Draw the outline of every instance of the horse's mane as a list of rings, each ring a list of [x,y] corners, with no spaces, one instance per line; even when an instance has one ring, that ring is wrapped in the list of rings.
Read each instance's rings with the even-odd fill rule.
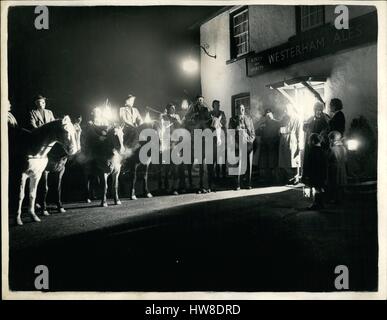
[[[62,121],[63,120],[59,119],[47,123],[43,125],[42,126],[32,130],[30,134],[34,137],[41,135],[46,136],[50,133],[52,132],[52,130],[57,128],[57,127],[62,125]]]

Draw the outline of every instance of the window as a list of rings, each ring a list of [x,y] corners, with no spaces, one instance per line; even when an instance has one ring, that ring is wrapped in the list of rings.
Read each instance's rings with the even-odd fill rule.
[[[249,28],[248,11],[248,7],[244,7],[240,9],[231,13],[230,16],[230,31],[231,39],[230,39],[231,57],[232,59],[237,58],[248,53],[249,51]]]
[[[236,114],[236,108],[242,104],[244,105],[246,114],[250,114],[250,93],[243,93],[239,94],[232,96],[232,116],[235,116]]]
[[[297,8],[297,17],[296,17],[298,24],[298,30],[302,32],[324,24],[325,20],[324,13],[324,6],[301,6]]]

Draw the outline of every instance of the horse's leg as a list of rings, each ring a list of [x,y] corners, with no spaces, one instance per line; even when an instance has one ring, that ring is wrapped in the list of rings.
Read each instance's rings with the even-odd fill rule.
[[[148,163],[144,165],[143,183],[143,189],[144,195],[148,198],[150,198],[154,196],[149,192],[148,187],[148,174],[149,164],[151,163]]]
[[[29,212],[35,222],[39,222],[41,221],[35,212],[35,205],[37,190],[38,184],[40,179],[42,175],[42,173],[38,173],[38,174],[30,176],[29,185],[29,201],[30,199],[29,208]]]
[[[49,172],[45,170],[45,172],[44,170],[40,179],[40,183],[42,186],[42,203],[41,201],[42,206],[41,210],[42,210],[43,215],[48,216],[50,215],[47,209],[47,203],[46,203],[48,191],[48,176]],[[39,186],[39,182],[38,180],[38,184]]]
[[[158,183],[158,188],[161,192],[162,188],[162,173],[163,169],[162,158],[162,154],[160,151],[159,156],[159,164],[157,164]]]
[[[108,206],[107,201],[107,182],[108,174],[102,172],[100,176],[101,181],[102,185],[102,196],[101,205],[102,207],[106,207]]]
[[[178,194],[179,184],[179,178],[178,165],[172,163],[171,165],[172,167],[172,190],[174,195],[176,195]]]
[[[183,193],[186,187],[185,184],[185,164],[183,163],[178,165],[179,184],[179,188]]]
[[[28,175],[24,173],[22,173],[20,180],[19,192],[18,205],[17,216],[16,221],[18,225],[23,225],[23,223],[21,219],[22,205],[24,199],[25,193],[25,186]]]
[[[130,199],[133,200],[137,200],[135,189],[136,185],[137,174],[137,170],[138,164],[134,163],[131,165],[130,174]]]
[[[62,178],[65,171],[65,165],[62,170],[58,172],[57,179],[58,177],[57,184],[57,208],[60,213],[64,213],[67,211],[63,208],[61,200],[61,194]]]
[[[112,174],[112,187],[114,199],[114,201],[116,205],[120,205],[121,203],[121,202],[118,195],[118,184],[119,180],[120,168],[118,168],[116,172],[115,170]]]
[[[91,203],[90,189],[90,185],[91,181],[90,176],[89,174],[85,174],[85,179],[86,195],[86,201],[87,203]]]
[[[187,165],[188,177],[189,187],[192,191],[193,187],[192,174],[193,167],[193,163],[191,163]]]
[[[168,163],[166,164],[165,164],[164,181],[164,186],[166,191],[168,192],[169,190],[169,177],[170,173],[171,165],[172,164]]]

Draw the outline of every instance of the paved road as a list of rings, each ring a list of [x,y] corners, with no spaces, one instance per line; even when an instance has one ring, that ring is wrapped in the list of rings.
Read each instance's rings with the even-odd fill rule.
[[[25,218],[25,226],[10,226],[10,283],[12,288],[19,290],[33,289],[33,269],[38,264],[45,264],[50,268],[51,290],[180,291],[300,291],[334,291],[334,267],[340,264],[347,265],[351,273],[350,290],[375,290],[377,281],[377,252],[376,203],[375,199],[352,197],[338,207],[329,207],[319,212],[306,210],[308,202],[302,195],[301,190],[284,187],[271,187],[237,191],[225,191],[202,195],[191,194],[158,197],[134,201],[124,200],[121,206],[98,207],[98,201],[90,204],[76,203],[68,204],[66,213],[43,217],[42,223],[28,223],[29,217]]]

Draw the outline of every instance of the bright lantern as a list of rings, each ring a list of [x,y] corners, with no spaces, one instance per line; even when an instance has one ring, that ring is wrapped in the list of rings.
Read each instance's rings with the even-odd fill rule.
[[[188,58],[190,59],[184,61],[182,65],[183,70],[188,73],[193,73],[197,71],[198,69],[198,65],[197,61],[196,61],[191,58]]]
[[[347,141],[347,144],[348,150],[352,151],[356,151],[359,147],[359,141],[354,139],[351,139]]]

